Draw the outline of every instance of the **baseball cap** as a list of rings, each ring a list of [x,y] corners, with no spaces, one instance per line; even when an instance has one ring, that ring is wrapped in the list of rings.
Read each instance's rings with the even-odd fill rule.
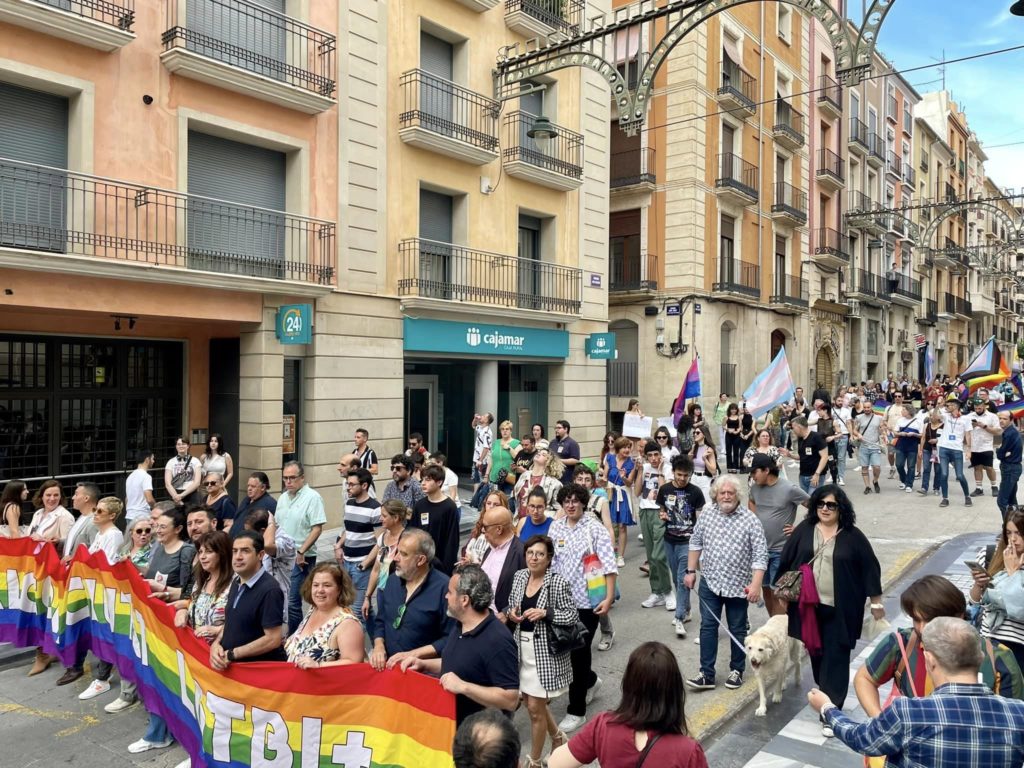
[[[766,454],[762,453],[755,453],[752,460],[751,468],[752,470],[763,469],[769,469],[774,466],[776,466],[775,462]]]

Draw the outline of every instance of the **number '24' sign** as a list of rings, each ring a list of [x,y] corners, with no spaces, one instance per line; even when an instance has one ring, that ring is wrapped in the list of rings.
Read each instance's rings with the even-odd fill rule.
[[[312,335],[313,306],[309,304],[295,304],[293,305],[284,305],[279,308],[276,317],[275,330],[277,339],[283,344],[311,344]]]

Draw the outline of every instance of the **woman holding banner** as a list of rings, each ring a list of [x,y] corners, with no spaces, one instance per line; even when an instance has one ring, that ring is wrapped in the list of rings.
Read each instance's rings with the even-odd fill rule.
[[[351,577],[334,563],[322,563],[314,567],[302,585],[301,592],[304,601],[314,606],[284,644],[289,661],[301,670],[362,663],[366,660],[362,624],[350,607],[356,595]]]
[[[191,600],[177,608],[174,619],[175,626],[179,628],[191,628],[196,636],[208,644],[218,637],[224,622],[228,596],[233,574],[230,537],[224,531],[213,531],[200,536],[197,543],[199,549],[198,562],[193,579],[194,583],[191,593]],[[147,731],[141,739],[129,745],[128,751],[134,754],[170,746],[174,740],[170,734],[165,720],[156,714],[150,713]],[[176,518],[181,516],[181,512],[175,510],[162,515],[157,526],[158,538],[162,535],[161,546],[169,537],[168,530],[174,531]],[[175,551],[180,552],[186,547],[182,546]],[[193,558],[189,557],[187,562],[191,563]],[[174,573],[175,577],[180,578],[180,574]]]

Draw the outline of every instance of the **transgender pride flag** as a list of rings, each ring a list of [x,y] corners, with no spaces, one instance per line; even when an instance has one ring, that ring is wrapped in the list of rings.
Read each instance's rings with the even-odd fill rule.
[[[743,394],[748,411],[756,418],[792,398],[795,392],[795,387],[786,356],[784,347],[782,347],[768,367],[758,375]]]

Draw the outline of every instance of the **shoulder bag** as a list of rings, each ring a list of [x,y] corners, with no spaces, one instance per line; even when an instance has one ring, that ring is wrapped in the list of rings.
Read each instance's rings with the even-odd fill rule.
[[[902,696],[900,689],[901,670],[906,674],[910,674],[910,686],[913,697],[919,697],[913,678],[913,672],[910,667],[908,656],[908,650],[898,629],[895,634],[901,652],[902,660],[895,670],[890,693],[887,699],[882,705],[883,710],[889,707],[894,700]],[[880,756],[876,757],[864,756],[864,768],[883,768],[886,764],[886,756]],[[913,650],[916,639],[913,632],[910,649]]]
[[[782,574],[771,587],[775,596],[788,602],[798,602],[800,596],[802,577],[802,572],[798,569],[788,571]],[[817,550],[806,565],[811,565],[821,553],[828,542],[826,540]]]
[[[662,734],[658,733],[649,738],[647,743],[644,749],[641,753],[636,768],[642,768],[650,752]]]
[[[583,647],[589,642],[589,631],[578,617],[575,624],[570,626],[556,624],[549,621],[550,634],[549,639],[549,649],[552,656],[562,655]],[[550,582],[545,588],[548,592],[548,605],[551,605],[550,590]]]

